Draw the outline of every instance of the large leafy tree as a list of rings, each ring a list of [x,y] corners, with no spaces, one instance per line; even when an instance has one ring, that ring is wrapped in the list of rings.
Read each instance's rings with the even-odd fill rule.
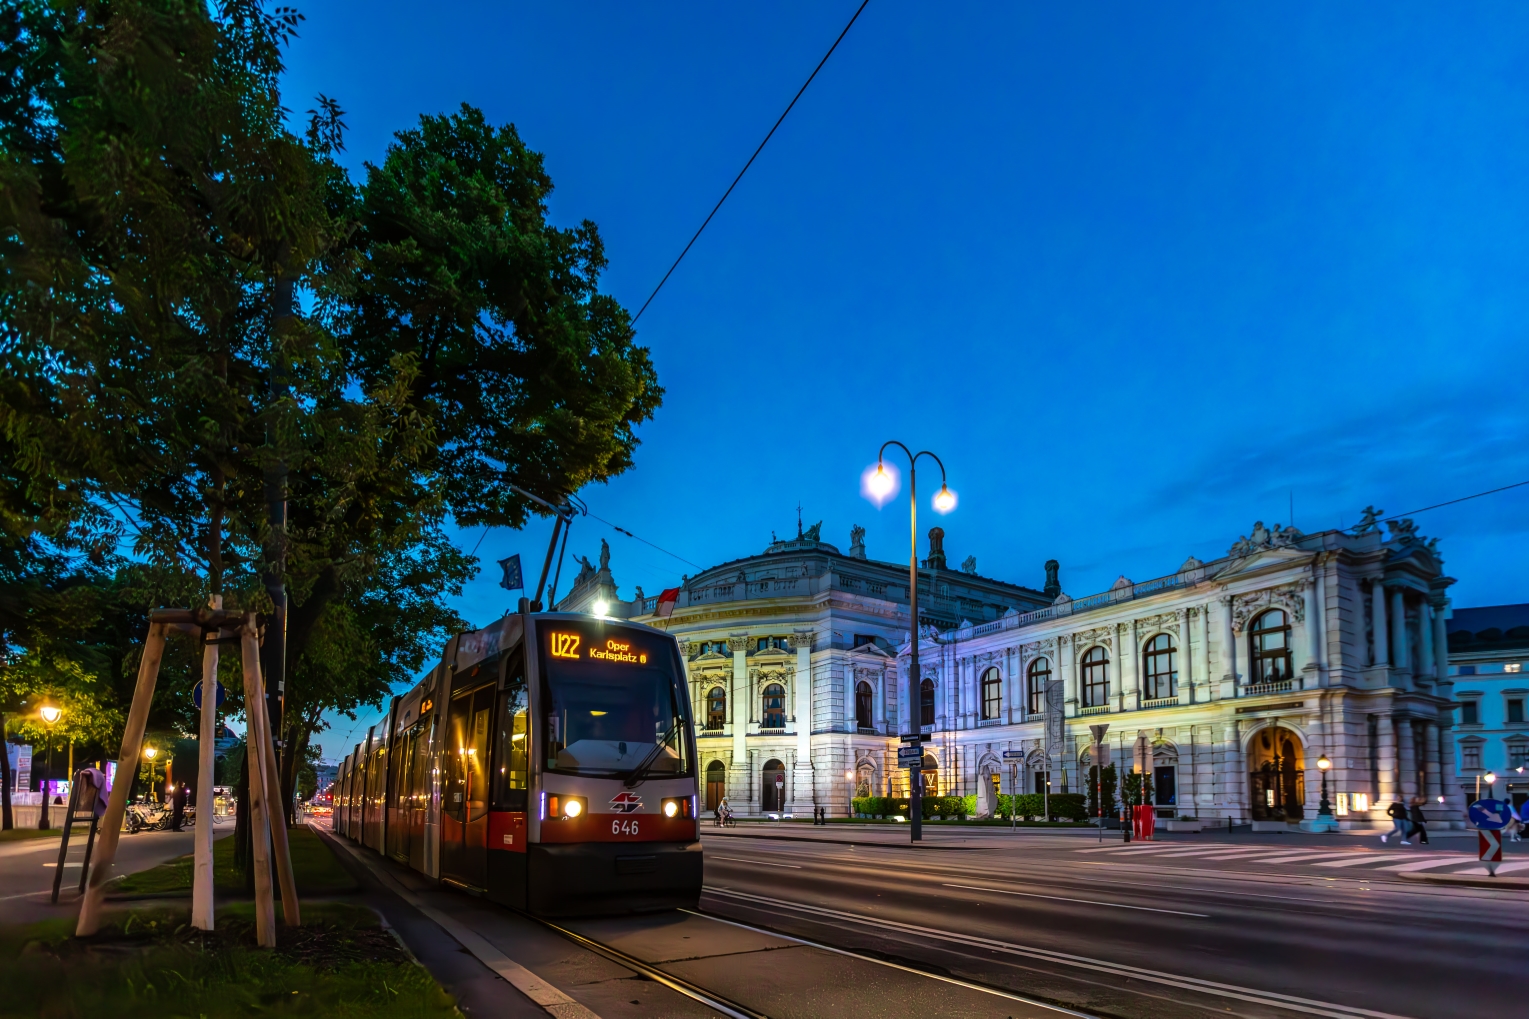
[[[560,229],[548,222],[546,202],[553,186],[540,154],[527,146],[512,125],[491,126],[480,111],[465,104],[456,115],[422,117],[416,129],[399,133],[380,165],[371,165],[352,207],[336,213],[354,222],[347,255],[326,282],[326,321],[343,342],[349,370],[368,385],[391,377],[403,356],[416,368],[409,404],[434,427],[435,451],[429,467],[444,481],[445,498],[459,523],[519,527],[525,522],[529,504],[497,481],[508,479],[544,497],[556,497],[628,470],[638,443],[634,428],[653,414],[663,397],[647,349],[635,344],[629,313],[597,288],[606,255],[595,223]]]

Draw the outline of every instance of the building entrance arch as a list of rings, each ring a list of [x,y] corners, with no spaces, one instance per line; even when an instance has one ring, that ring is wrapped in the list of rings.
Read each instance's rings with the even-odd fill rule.
[[[783,809],[785,798],[784,782],[785,778],[785,768],[780,760],[772,758],[764,764],[761,774],[762,787],[761,792],[761,801],[763,812],[777,812]]]
[[[706,810],[715,811],[726,794],[726,768],[720,760],[714,760],[707,765],[706,772]]]
[[[1304,818],[1304,743],[1295,731],[1275,725],[1262,728],[1251,735],[1247,755],[1250,772],[1250,813],[1253,820],[1298,821]]]

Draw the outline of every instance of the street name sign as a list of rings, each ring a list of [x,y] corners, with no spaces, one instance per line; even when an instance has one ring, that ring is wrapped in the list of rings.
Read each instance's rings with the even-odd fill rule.
[[[1482,799],[1469,804],[1468,815],[1471,822],[1477,829],[1496,831],[1505,828],[1512,816],[1512,809],[1510,803],[1493,799]]]
[[[926,733],[921,733],[917,734],[904,734],[899,737],[901,743],[906,744],[917,744],[930,742],[932,739],[932,734]]]
[[[922,747],[916,746],[899,746],[898,751],[898,768],[907,768],[918,767],[921,763],[923,754]]]
[[[1002,755],[1004,760],[1023,760],[1025,756],[1025,752],[1016,750],[1005,750]]]

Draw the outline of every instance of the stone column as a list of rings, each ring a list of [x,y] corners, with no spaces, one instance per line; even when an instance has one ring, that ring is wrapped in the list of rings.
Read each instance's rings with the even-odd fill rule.
[[[1212,683],[1209,666],[1210,612],[1210,605],[1208,601],[1198,609],[1198,618],[1200,626],[1200,635],[1198,681],[1204,685],[1204,700],[1210,700],[1212,695]]]
[[[1426,598],[1420,603],[1419,616],[1419,660],[1414,670],[1415,682],[1426,684],[1430,689],[1435,678],[1434,627],[1432,618],[1433,608]]]
[[[752,805],[758,798],[758,791],[753,789],[749,777],[751,771],[748,760],[746,737],[749,726],[749,699],[746,654],[748,639],[745,635],[728,637],[728,645],[733,657],[733,676],[729,696],[728,713],[732,732],[730,765],[727,786],[727,793],[730,804],[737,813],[753,813]]]
[[[1141,679],[1137,651],[1137,622],[1134,620],[1117,628],[1117,654],[1119,661],[1121,680],[1120,695],[1117,699],[1117,710],[1140,710],[1142,698]]]
[[[1396,731],[1398,787],[1404,799],[1422,793],[1417,787],[1416,777],[1417,771],[1417,752],[1413,722],[1408,718],[1398,718],[1393,715],[1393,723]]]
[[[1409,670],[1409,646],[1403,589],[1399,587],[1390,590],[1390,605],[1391,609],[1390,630],[1392,641],[1392,662],[1397,669],[1404,671]]]
[[[1434,726],[1438,731],[1438,751],[1440,762],[1440,776],[1441,794],[1446,798],[1442,808],[1448,817],[1457,819],[1465,809],[1462,793],[1455,771],[1456,755],[1454,738],[1449,728]],[[1459,820],[1451,820],[1450,827],[1462,827]]]
[[[1305,613],[1305,622],[1308,638],[1308,660],[1304,667],[1303,671],[1311,675],[1313,682],[1307,686],[1320,685],[1321,676],[1323,631],[1321,613],[1321,579],[1318,575],[1304,585]]]
[[[796,748],[792,770],[790,810],[799,817],[810,813],[817,802],[811,753],[813,723],[811,661],[812,634],[791,634],[787,641],[796,654],[795,685],[796,699]]]
[[[1443,792],[1440,784],[1441,772],[1439,737],[1439,726],[1433,722],[1426,722],[1424,729],[1424,767],[1426,775],[1426,789],[1421,793],[1428,798],[1431,807],[1438,807],[1437,799]]]
[[[1371,588],[1371,607],[1373,626],[1374,665],[1383,667],[1391,664],[1387,619],[1387,606],[1383,582],[1377,578]]]
[[[1060,672],[1059,678],[1063,681],[1064,701],[1064,712],[1067,717],[1075,716],[1081,706],[1081,698],[1078,686],[1075,656],[1076,650],[1072,634],[1058,636],[1057,653],[1057,665]]]
[[[1223,733],[1223,770],[1218,797],[1230,816],[1245,818],[1250,816],[1246,805],[1248,796],[1249,778],[1243,765],[1239,726],[1235,719],[1225,723]]]
[[[1399,796],[1399,788],[1397,784],[1397,753],[1396,732],[1392,715],[1387,711],[1379,716],[1376,734],[1377,748],[1376,746],[1378,788],[1375,806],[1379,809],[1379,816],[1384,819],[1384,809]]]
[[[1239,685],[1237,671],[1236,639],[1233,624],[1233,600],[1231,596],[1226,596],[1220,599],[1223,616],[1222,651],[1224,670],[1221,695],[1223,699],[1239,696]]]
[[[1431,627],[1433,631],[1433,642],[1434,658],[1431,664],[1431,670],[1438,684],[1450,684],[1448,669],[1448,645],[1444,606],[1431,606]]]
[[[1194,632],[1190,628],[1193,617],[1190,609],[1175,609],[1173,615],[1179,622],[1179,632],[1183,634],[1183,643],[1179,651],[1179,660],[1183,667],[1179,674],[1179,691],[1182,704],[1194,704]],[[1194,730],[1190,730],[1190,738],[1194,738]]]

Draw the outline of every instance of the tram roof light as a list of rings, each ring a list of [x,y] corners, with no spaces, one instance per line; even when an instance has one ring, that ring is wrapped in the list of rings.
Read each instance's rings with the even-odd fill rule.
[[[605,617],[609,611],[609,605],[605,600],[601,599],[595,601],[592,606],[593,614],[598,617]]]

